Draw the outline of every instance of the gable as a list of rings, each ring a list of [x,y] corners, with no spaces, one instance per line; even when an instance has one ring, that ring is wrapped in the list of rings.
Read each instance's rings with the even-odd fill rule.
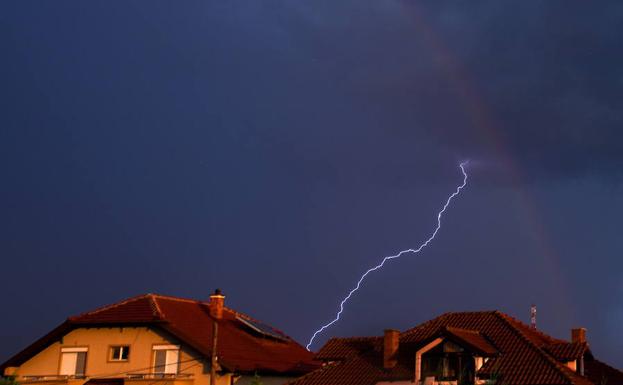
[[[150,294],[129,299],[72,317],[48,334],[35,342],[3,364],[0,369],[19,366],[73,330],[83,328],[147,327],[159,331],[178,340],[201,357],[209,360],[212,349],[212,324],[214,320],[210,315],[207,302]],[[246,315],[224,307],[222,319],[217,320],[219,327],[219,339],[218,348],[219,364],[226,370],[239,373],[284,374],[299,374],[306,373],[318,366],[312,360],[313,354],[285,334]]]
[[[411,381],[415,378],[416,356],[418,351],[433,341],[447,339],[467,348],[479,356],[487,358],[482,360],[485,364],[477,373],[481,379],[495,377],[503,383],[518,385],[591,385],[590,380],[576,373],[545,350],[546,345],[562,358],[576,356],[582,352],[585,347],[555,339],[529,327],[507,315],[496,311],[472,312],[446,313],[400,334],[397,365],[390,369],[383,369],[383,337],[334,338],[329,341],[318,353],[317,358],[333,363],[292,383],[301,385],[372,384],[390,381]],[[362,377],[364,373],[358,375],[362,382],[357,382],[354,373],[360,371],[366,371],[364,381]]]
[[[87,348],[87,372],[91,375],[100,375],[117,373],[140,369],[144,373],[149,372],[152,366],[153,346],[161,344],[179,344],[179,341],[155,329],[148,327],[100,327],[96,328],[76,328],[70,331],[19,365],[16,375],[41,376],[58,374],[61,357],[61,348],[82,347]],[[130,354],[128,362],[109,362],[110,347],[115,345],[130,346]],[[192,352],[185,350],[184,356],[190,358],[197,358]]]

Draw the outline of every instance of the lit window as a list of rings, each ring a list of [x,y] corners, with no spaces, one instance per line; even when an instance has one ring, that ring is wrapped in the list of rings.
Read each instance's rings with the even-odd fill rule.
[[[128,346],[112,346],[110,350],[110,360],[113,361],[127,361],[129,356],[130,347]]]
[[[168,374],[173,375],[178,373],[179,361],[179,346],[175,345],[157,345],[153,347],[154,353],[154,362],[153,371],[155,375],[160,375],[162,376]]]
[[[88,350],[88,347],[77,347],[75,348],[61,348],[61,361],[59,373],[60,375],[78,377],[85,377],[86,362],[86,358]]]

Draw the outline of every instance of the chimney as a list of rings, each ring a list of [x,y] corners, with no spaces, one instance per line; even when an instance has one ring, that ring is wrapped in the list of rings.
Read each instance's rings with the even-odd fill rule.
[[[390,369],[394,367],[397,363],[397,356],[399,345],[399,331],[392,329],[386,329],[384,332],[383,359],[383,367],[386,369]]]
[[[210,295],[209,308],[210,316],[216,319],[222,319],[224,303],[225,296],[222,294],[220,289],[216,289],[212,295]]]
[[[584,328],[573,328],[575,329],[571,329],[571,341],[575,343],[575,342],[579,342],[582,343],[586,342],[586,329]]]
[[[586,328],[577,328],[571,329],[571,341],[575,343],[587,343],[586,336]],[[584,359],[584,354],[577,361],[577,371],[580,375],[585,376]]]

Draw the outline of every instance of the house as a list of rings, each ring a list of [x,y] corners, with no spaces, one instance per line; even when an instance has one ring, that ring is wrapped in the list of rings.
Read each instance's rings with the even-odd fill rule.
[[[20,384],[73,385],[211,385],[211,361],[214,338],[213,323],[217,323],[214,385],[247,384],[258,374],[264,385],[281,384],[317,368],[310,352],[285,334],[259,321],[224,306],[224,296],[216,291],[207,302],[153,294],[142,295],[69,318],[59,326],[18,353],[0,366],[0,374],[15,377]]]
[[[324,363],[322,367],[289,383],[289,385],[404,385],[408,384],[427,385],[499,384],[512,385],[623,385],[623,373],[595,359],[589,348],[585,329],[573,329],[571,342],[553,338],[499,311],[485,312],[463,312],[447,313],[406,331],[386,330],[383,336],[375,337],[333,338],[324,345],[315,357]]]

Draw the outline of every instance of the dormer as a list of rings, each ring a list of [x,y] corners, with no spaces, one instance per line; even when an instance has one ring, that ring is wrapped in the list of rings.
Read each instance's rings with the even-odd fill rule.
[[[490,358],[498,356],[499,352],[486,337],[477,331],[447,327],[442,329],[433,337],[424,342],[415,353],[415,385],[452,385],[473,384],[482,382],[477,373]]]

